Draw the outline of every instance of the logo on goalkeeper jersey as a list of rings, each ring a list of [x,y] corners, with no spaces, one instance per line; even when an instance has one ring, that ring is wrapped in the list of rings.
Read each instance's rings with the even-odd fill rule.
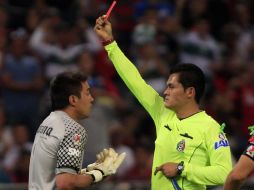
[[[67,154],[71,156],[74,156],[79,157],[81,153],[81,151],[74,148],[69,147],[68,149],[68,153]]]
[[[73,141],[75,145],[79,145],[81,142],[81,135],[77,134],[76,133],[73,137]]]

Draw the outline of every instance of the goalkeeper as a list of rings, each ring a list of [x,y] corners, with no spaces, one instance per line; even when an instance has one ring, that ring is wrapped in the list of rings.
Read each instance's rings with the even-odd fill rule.
[[[119,155],[112,149],[106,149],[98,154],[96,162],[85,169],[81,169],[82,159],[84,152],[84,147],[86,142],[87,136],[85,128],[78,123],[78,121],[89,116],[91,110],[93,99],[90,93],[89,85],[85,76],[79,73],[61,73],[51,82],[50,89],[50,94],[53,111],[50,114],[42,123],[39,127],[36,134],[31,155],[29,171],[29,190],[69,190],[86,187],[92,184],[100,181],[105,177],[114,174],[124,159],[125,157],[125,153]]]
[[[152,169],[153,170],[152,181],[152,190],[169,190],[174,188],[171,178],[175,178],[180,188],[187,190],[205,190],[207,185],[222,185],[226,178],[232,167],[230,147],[221,126],[204,111],[200,109],[199,103],[205,88],[205,78],[203,72],[196,66],[192,64],[179,64],[174,68],[172,68],[166,86],[163,98],[150,86],[144,81],[138,71],[128,58],[123,53],[114,40],[112,33],[111,23],[103,16],[96,19],[95,31],[102,40],[109,57],[113,63],[118,73],[127,86],[134,95],[148,112],[154,121],[156,128],[156,136],[154,157]]]

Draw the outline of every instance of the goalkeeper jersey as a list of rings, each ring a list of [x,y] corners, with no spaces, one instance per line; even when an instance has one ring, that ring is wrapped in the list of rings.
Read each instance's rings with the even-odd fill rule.
[[[113,42],[105,47],[111,60],[120,76],[131,91],[142,105],[148,112],[154,121],[156,128],[156,136],[154,156],[152,171],[154,171],[156,167],[167,162],[173,162],[177,163],[184,161],[185,168],[181,175],[175,178],[182,189],[189,190],[201,190],[206,189],[206,185],[221,185],[225,182],[226,177],[232,168],[231,155],[229,144],[224,133],[220,129],[219,124],[204,111],[202,111],[187,118],[179,120],[174,112],[164,106],[163,98],[150,86],[143,80],[136,68],[121,51],[116,42]],[[152,175],[152,190],[167,190],[174,189],[169,179],[160,172],[156,175]]]
[[[85,143],[86,143],[87,135],[84,127],[69,117],[65,112],[61,111],[55,111],[50,114],[42,123],[38,129],[35,138],[33,146],[30,160],[29,175],[29,190],[52,190],[56,189],[55,178],[57,174],[63,173],[67,173],[76,174],[80,171],[82,163]]]

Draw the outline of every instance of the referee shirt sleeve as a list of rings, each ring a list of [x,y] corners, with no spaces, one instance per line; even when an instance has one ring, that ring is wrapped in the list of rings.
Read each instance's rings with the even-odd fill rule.
[[[111,61],[113,62],[115,68],[122,79],[130,90],[138,100],[141,104],[149,113],[155,122],[157,121],[158,117],[163,110],[164,109],[164,105],[163,98],[159,96],[159,94],[149,85],[144,81],[137,69],[134,65],[124,54],[118,46],[116,42],[112,42],[112,43],[106,46],[105,48]]]
[[[186,163],[185,168],[182,174],[181,175],[182,177],[186,177],[189,181],[192,181],[199,184],[211,185],[215,185],[224,184],[225,181],[227,176],[231,170],[232,169],[232,165],[230,148],[228,142],[224,133],[220,133],[219,126],[214,126],[209,128],[209,133],[205,133],[205,142],[207,146],[208,155],[209,159],[209,163],[205,166],[200,166],[189,163]]]

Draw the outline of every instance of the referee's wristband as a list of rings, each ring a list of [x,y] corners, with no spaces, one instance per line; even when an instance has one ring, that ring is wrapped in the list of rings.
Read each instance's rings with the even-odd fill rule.
[[[104,41],[102,41],[102,45],[105,46],[109,45],[110,44],[114,41],[114,38],[111,38],[111,39]]]

